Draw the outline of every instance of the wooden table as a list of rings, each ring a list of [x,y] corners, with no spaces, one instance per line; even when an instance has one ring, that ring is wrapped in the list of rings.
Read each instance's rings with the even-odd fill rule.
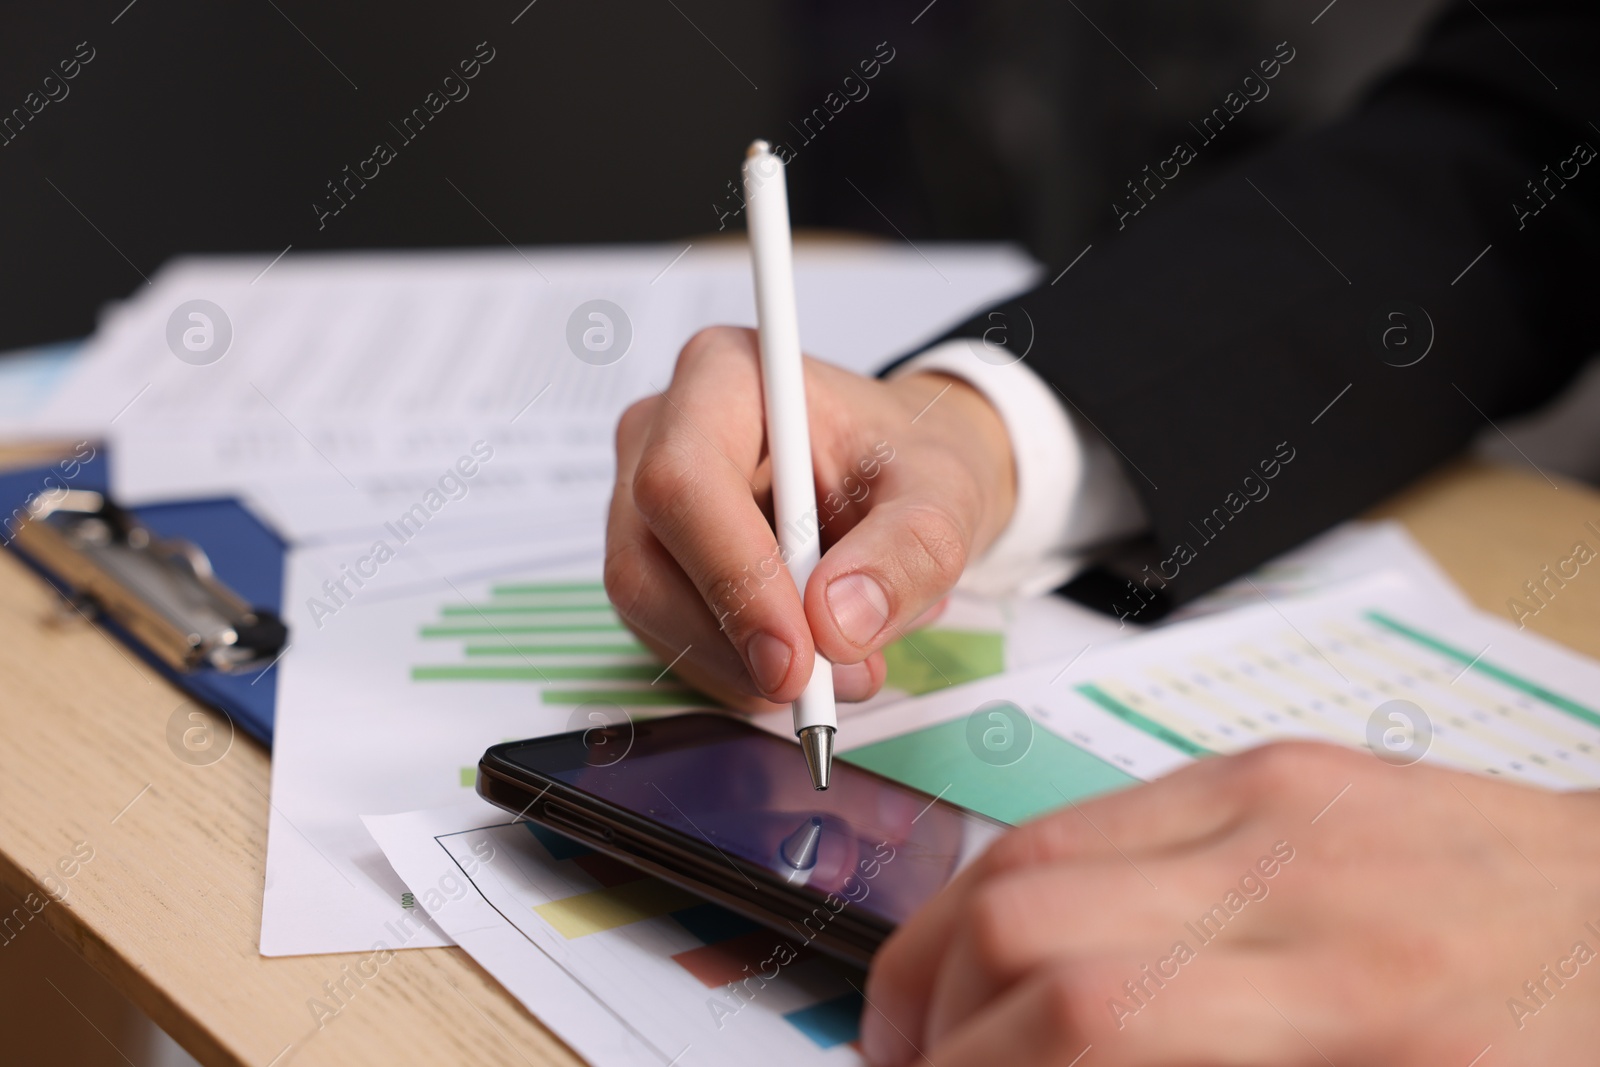
[[[198,1059],[216,1065],[576,1063],[574,1055],[457,948],[402,951],[320,1030],[307,1003],[357,955],[265,959],[257,954],[268,821],[268,754],[241,736],[225,758],[205,768],[183,764],[168,748],[165,731],[182,695],[92,626],[49,623],[58,613],[54,593],[8,554],[0,553],[0,887],[42,900],[41,875],[53,871],[68,895],[43,907],[32,921],[46,924]],[[1402,520],[1482,609],[1507,617],[1507,601],[1583,539],[1600,548],[1584,522],[1600,523],[1600,493],[1521,470],[1462,464],[1426,479],[1373,514]],[[1600,658],[1600,570],[1585,569],[1529,621],[1529,628]],[[65,879],[56,865],[82,841],[94,856]]]

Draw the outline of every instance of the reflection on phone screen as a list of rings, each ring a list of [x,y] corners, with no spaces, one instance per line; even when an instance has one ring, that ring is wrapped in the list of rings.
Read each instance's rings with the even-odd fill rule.
[[[839,761],[829,791],[814,792],[797,746],[741,724],[729,723],[727,729],[712,729],[702,744],[651,745],[647,728],[626,756],[607,765],[540,769],[568,785],[715,847],[723,856],[766,868],[791,883],[829,896],[839,909],[847,902],[898,926],[962,867],[1007,827]],[[504,754],[518,763],[519,749]]]

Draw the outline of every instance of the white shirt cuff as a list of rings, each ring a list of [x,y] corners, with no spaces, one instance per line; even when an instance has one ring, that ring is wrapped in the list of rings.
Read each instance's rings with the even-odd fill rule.
[[[1036,595],[1054,589],[1083,569],[1088,549],[1141,532],[1149,526],[1143,507],[1120,463],[1101,435],[1068,409],[1062,395],[1020,361],[996,364],[994,350],[976,339],[948,341],[912,358],[891,372],[893,377],[930,370],[960,378],[981,392],[1000,414],[1011,439],[1017,479],[1016,505],[1010,522],[982,557],[968,566],[958,587],[987,596]]]

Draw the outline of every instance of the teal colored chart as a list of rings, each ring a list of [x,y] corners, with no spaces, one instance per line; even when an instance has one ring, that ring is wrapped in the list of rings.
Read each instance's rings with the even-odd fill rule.
[[[1137,784],[1139,780],[1053,733],[1035,725],[1030,747],[1019,761],[1002,767],[980,760],[968,745],[967,724],[964,718],[918,730],[840,754],[840,758],[926,791],[999,820],[1014,824],[1067,804]]]

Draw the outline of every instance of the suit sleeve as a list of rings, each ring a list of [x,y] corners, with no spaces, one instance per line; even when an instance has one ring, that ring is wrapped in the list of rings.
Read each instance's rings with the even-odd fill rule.
[[[1600,158],[1600,128],[1600,8],[1593,4],[1481,0],[1449,9],[1410,60],[1346,119],[1206,179],[1207,126],[1189,135],[1128,197],[1111,208],[1113,227],[1070,274],[976,316],[950,335],[1011,345],[1113,449],[1143,501],[1153,539],[1094,594],[1120,601],[1100,606],[1139,618],[1143,603],[1181,604],[1377,501],[1454,454],[1488,422],[1533,406],[1561,387],[1600,344]]]

